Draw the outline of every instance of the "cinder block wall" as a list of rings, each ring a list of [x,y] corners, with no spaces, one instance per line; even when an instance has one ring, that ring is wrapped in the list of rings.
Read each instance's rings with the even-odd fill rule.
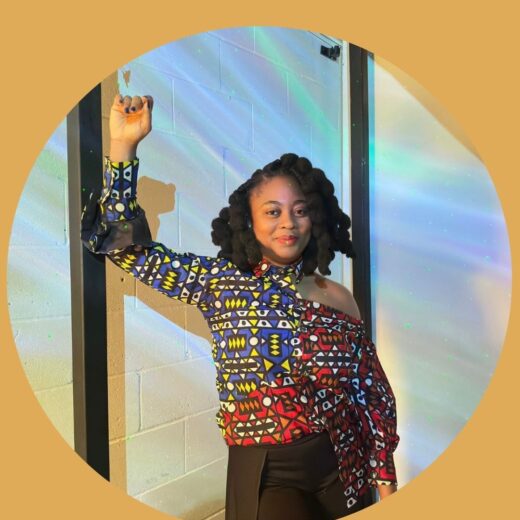
[[[138,197],[149,218],[155,238],[176,251],[215,255],[217,251],[210,239],[211,221],[225,204],[230,193],[256,169],[289,151],[308,157],[316,166],[323,168],[339,189],[341,172],[341,65],[320,55],[321,40],[309,32],[275,28],[239,28],[198,35],[163,46],[133,60],[104,82],[104,120],[107,125],[110,104],[116,92],[131,95],[151,94],[155,100],[152,132],[141,144],[137,153],[141,161]],[[214,420],[218,404],[214,381],[216,372],[210,354],[209,331],[197,309],[172,301],[134,280],[110,263],[107,267],[110,299],[109,303],[111,467],[113,480],[138,499],[163,511],[185,519],[223,519],[227,449]],[[333,276],[340,280],[341,266],[336,261]]]

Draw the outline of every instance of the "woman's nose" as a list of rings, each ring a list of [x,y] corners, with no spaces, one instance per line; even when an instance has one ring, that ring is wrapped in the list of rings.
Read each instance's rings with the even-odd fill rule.
[[[289,213],[284,213],[286,214],[282,214],[282,218],[280,223],[281,227],[285,228],[292,229],[296,226],[295,218]]]

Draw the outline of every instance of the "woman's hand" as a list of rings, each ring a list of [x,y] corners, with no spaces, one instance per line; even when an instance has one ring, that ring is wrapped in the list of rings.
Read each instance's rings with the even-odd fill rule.
[[[380,484],[377,486],[380,500],[382,500],[391,494],[395,493],[397,491],[397,487],[395,484],[391,484],[387,485]]]
[[[111,142],[110,145],[110,159],[114,161],[121,161],[132,160],[135,156],[138,143],[148,135],[152,128],[152,118],[153,98],[150,96],[127,96],[123,97],[118,93],[114,99],[110,112],[110,118],[109,122]]]

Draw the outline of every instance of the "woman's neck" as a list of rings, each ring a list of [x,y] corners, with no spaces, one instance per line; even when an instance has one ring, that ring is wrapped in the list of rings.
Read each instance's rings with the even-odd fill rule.
[[[297,264],[301,261],[302,257],[300,256],[293,260],[288,261],[284,263],[282,263],[278,261],[273,260],[265,256],[262,258],[262,262],[265,262],[271,265],[279,267],[285,267]]]

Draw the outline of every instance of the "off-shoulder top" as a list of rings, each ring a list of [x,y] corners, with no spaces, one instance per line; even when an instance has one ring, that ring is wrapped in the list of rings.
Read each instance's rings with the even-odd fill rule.
[[[225,258],[178,253],[151,239],[145,214],[136,201],[136,186],[139,160],[116,163],[106,157],[102,192],[92,195],[82,215],[82,240],[90,251],[107,255],[116,264],[139,280],[170,297],[198,307],[208,324],[212,337],[212,354],[217,373],[216,385],[220,401],[217,422],[226,444],[246,446],[290,443],[308,434],[326,430],[330,436],[338,461],[338,469],[350,508],[371,485],[396,483],[393,455],[399,440],[396,430],[396,412],[394,395],[378,358],[375,345],[367,336],[363,321],[324,304],[303,299],[296,288],[303,275],[301,262],[285,267],[275,266],[264,260],[250,271],[243,271]]]

